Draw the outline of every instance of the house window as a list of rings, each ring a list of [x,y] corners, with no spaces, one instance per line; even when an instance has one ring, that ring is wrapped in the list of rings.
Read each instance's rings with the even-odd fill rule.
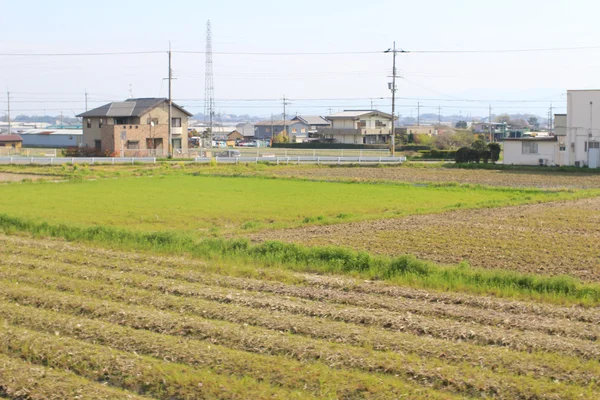
[[[386,124],[383,122],[379,120],[376,120],[375,122],[375,126],[378,128],[382,128],[386,127]]]
[[[119,117],[114,119],[115,121],[115,125],[126,125],[128,122],[128,118],[124,117]]]
[[[367,121],[363,120],[362,120],[357,123],[358,128],[366,128],[367,124]]]
[[[297,133],[297,128],[292,128],[292,133],[295,134]]]
[[[158,125],[158,118],[150,118],[150,116],[147,120],[147,124],[149,125],[154,124],[154,125]]]
[[[92,126],[92,124],[91,119],[87,119],[87,127],[89,130]]]
[[[182,122],[181,118],[172,118],[172,127],[182,127]]]
[[[180,139],[172,139],[172,145],[174,149],[181,149],[182,147],[182,140]]]
[[[566,146],[562,145],[564,146],[560,146],[559,149],[559,151],[563,152],[566,151]]]
[[[139,149],[139,141],[127,141],[127,149],[130,150],[135,150]]]
[[[102,128],[104,124],[104,123],[103,119],[99,119],[99,128]]]
[[[588,142],[588,149],[599,149],[600,147],[600,142]]]
[[[265,132],[268,133],[272,132],[271,131],[271,130],[268,126],[266,129],[265,127]]]
[[[95,140],[94,142],[94,146],[96,150],[101,150],[101,140]]]
[[[522,142],[522,154],[538,154],[538,143],[536,142]]]
[[[301,128],[301,133],[306,133],[306,128]]]

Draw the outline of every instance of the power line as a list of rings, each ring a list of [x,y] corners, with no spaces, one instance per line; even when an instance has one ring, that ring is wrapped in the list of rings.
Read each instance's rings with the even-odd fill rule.
[[[167,51],[160,51],[134,51],[112,52],[83,53],[0,53],[0,56],[7,57],[59,57],[82,56],[106,56],[129,55],[158,54],[163,54]]]
[[[406,51],[407,53],[420,54],[471,54],[494,53],[512,53],[535,52],[545,52],[564,51],[568,51],[589,50],[600,49],[600,46],[585,46],[581,47],[569,47],[547,48],[512,49],[503,49],[481,50],[410,50]]]

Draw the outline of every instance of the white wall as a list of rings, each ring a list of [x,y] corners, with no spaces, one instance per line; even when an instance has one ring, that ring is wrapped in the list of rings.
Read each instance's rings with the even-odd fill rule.
[[[577,160],[583,165],[588,165],[588,153],[586,150],[586,142],[591,141],[600,141],[600,90],[575,90],[567,92],[567,140],[568,138],[567,155],[569,165],[574,165]]]
[[[525,141],[519,140],[504,140],[504,164],[511,165],[540,165],[539,160],[542,159],[546,160],[547,165],[557,165],[557,151],[558,143],[554,141],[537,141],[538,147],[538,154],[523,154],[523,142],[533,142],[530,140]]]

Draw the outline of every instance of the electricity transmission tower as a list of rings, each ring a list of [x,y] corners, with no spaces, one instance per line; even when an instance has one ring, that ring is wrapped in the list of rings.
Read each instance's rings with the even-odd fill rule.
[[[208,19],[206,27],[206,46],[205,77],[205,94],[204,117],[204,121],[206,129],[206,136],[210,147],[212,145],[215,110],[214,87],[213,71],[212,44],[211,23]]]

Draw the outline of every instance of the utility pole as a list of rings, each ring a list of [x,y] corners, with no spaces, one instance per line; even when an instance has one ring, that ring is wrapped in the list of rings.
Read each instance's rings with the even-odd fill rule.
[[[441,126],[441,106],[438,106],[438,125]]]
[[[169,42],[168,61],[168,103],[169,107],[168,112],[168,158],[172,158],[173,149],[172,148],[172,59],[171,42]]]
[[[7,89],[7,116],[8,122],[8,135],[10,135],[12,126],[11,124],[10,107],[10,93]]]
[[[396,49],[396,42],[394,41],[393,45],[393,49],[389,49],[384,52],[386,53],[393,52],[393,62],[392,79],[392,83],[390,84],[390,88],[392,92],[392,111],[391,113],[392,117],[391,130],[391,144],[390,142],[391,150],[391,154],[393,158],[395,155],[395,123],[394,125],[395,105],[396,83],[397,72],[396,67],[396,56],[398,51]],[[405,52],[401,50],[400,52]]]
[[[554,131],[553,126],[553,106],[551,102],[550,108],[550,112],[549,117],[550,115],[549,122],[549,131],[551,135],[552,135]]]
[[[85,110],[87,113],[88,109],[88,94],[86,89],[85,94]]]
[[[271,135],[271,140],[273,140],[274,136],[274,118],[272,112],[271,115],[271,131],[270,129]]]
[[[288,138],[288,142],[290,137],[287,131],[286,114],[286,106],[290,103],[287,103],[285,95],[283,97],[283,131]]]
[[[209,19],[206,25],[206,41],[205,64],[205,92],[204,115],[204,121],[208,137],[209,145],[210,147],[212,144],[214,119],[215,115],[214,79],[213,70],[212,30],[211,22]]]
[[[490,142],[493,142],[492,133],[492,108],[490,103],[489,108],[489,122],[488,126]]]
[[[418,102],[417,109],[418,113],[417,118],[417,126],[420,126],[420,102]]]

